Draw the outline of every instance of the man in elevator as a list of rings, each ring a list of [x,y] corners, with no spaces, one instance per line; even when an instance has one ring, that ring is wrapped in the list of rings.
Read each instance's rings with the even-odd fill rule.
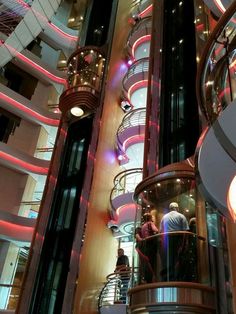
[[[177,202],[172,202],[169,206],[169,212],[162,217],[160,225],[160,231],[163,235],[160,249],[160,253],[162,264],[161,277],[163,281],[180,281],[184,279],[183,258],[183,252],[186,248],[186,239],[185,235],[182,231],[189,231],[189,225],[187,220],[185,216],[179,212],[179,206]]]
[[[171,202],[169,206],[169,212],[162,217],[160,225],[160,232],[165,232],[180,231],[189,230],[189,227],[188,222],[185,216],[179,212],[179,207],[178,203],[174,202]]]

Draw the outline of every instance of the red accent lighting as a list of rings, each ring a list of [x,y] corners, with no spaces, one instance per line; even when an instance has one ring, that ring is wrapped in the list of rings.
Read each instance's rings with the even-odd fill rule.
[[[48,171],[48,167],[42,167],[34,165],[19,159],[19,158],[13,156],[2,151],[0,151],[0,158],[2,158],[2,159],[26,170],[33,173],[37,173],[41,175],[47,175]]]
[[[0,93],[0,99],[1,99],[16,108],[26,113],[30,116],[43,123],[48,125],[57,126],[59,125],[59,120],[55,119],[48,118],[38,113],[22,104],[6,95],[1,92]]]

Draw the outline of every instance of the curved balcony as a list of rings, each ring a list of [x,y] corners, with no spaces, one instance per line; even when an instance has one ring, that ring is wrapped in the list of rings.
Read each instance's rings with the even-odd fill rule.
[[[142,19],[133,27],[128,37],[127,43],[126,45],[128,52],[132,59],[137,60],[149,56],[150,45],[151,35],[152,21],[151,17],[147,17]]]
[[[234,21],[236,20],[236,4],[234,2],[222,17],[212,32],[206,45],[199,64],[197,79],[197,93],[199,105],[208,122],[211,124],[216,120],[221,113],[231,102],[236,96],[236,90],[235,77],[236,79],[235,68],[236,60],[235,55],[235,51],[236,29]]]
[[[146,119],[146,109],[144,108],[140,108],[142,109],[137,109],[133,110],[124,116],[123,120],[117,131],[117,138],[118,154],[119,152],[118,158],[121,164],[127,163],[129,159],[126,153],[127,150],[131,145],[144,142],[145,125]]]
[[[132,11],[132,16],[134,19],[137,18],[143,18],[152,14],[152,6],[153,1],[151,0],[139,0],[137,4],[134,7]]]
[[[61,1],[55,0],[46,0],[43,2],[36,0],[33,1],[31,6],[23,1],[24,0],[19,0],[17,5],[19,10],[17,11],[22,10],[22,6],[27,9],[25,14],[23,18],[18,14],[19,18],[17,25],[14,25],[14,31],[12,31],[7,39],[0,47],[0,66],[2,67],[13,58],[26,47],[30,43],[34,40],[45,27],[53,15],[57,10],[59,6]],[[10,27],[12,22],[10,20],[10,24],[8,28]],[[6,6],[6,10],[10,9]]]
[[[10,112],[21,118],[31,122],[32,123],[42,125],[46,124],[53,126],[58,126],[59,124],[60,114],[50,112],[38,106],[29,100],[0,83],[0,103],[1,107]]]
[[[59,107],[63,114],[68,114],[72,108],[79,107],[80,109],[85,115],[95,111],[99,105],[99,99],[102,81],[103,77],[104,65],[105,60],[102,54],[102,51],[95,47],[85,47],[79,49],[72,54],[68,61],[68,82],[69,88],[61,95],[60,100]]]
[[[0,165],[19,171],[23,173],[30,174],[34,173],[42,175],[47,175],[49,167],[50,161],[46,160],[39,159],[24,153],[21,151],[17,149],[13,148],[8,145],[4,143],[0,142]]]
[[[122,83],[123,87],[123,91],[125,95],[125,96],[130,102],[133,93],[141,88],[143,88],[147,87],[148,81],[149,60],[149,58],[142,58],[144,59],[137,60],[129,69],[123,79]],[[135,103],[131,105],[135,106]]]
[[[55,69],[51,67],[29,51],[25,49],[22,53],[18,53],[17,55],[12,62],[25,71],[29,71],[30,74],[42,82],[47,85],[50,84],[54,84],[55,88],[59,89],[60,94],[67,85],[66,74],[63,72]],[[59,85],[60,87],[56,86]]]
[[[10,241],[26,242],[29,243],[31,242],[34,230],[34,228],[36,224],[36,219],[28,218],[23,217],[12,214],[8,212],[0,211],[0,239],[6,239]]]
[[[40,38],[56,49],[62,50],[67,57],[69,57],[73,51],[75,51],[77,47],[77,43],[79,38],[79,34],[78,30],[74,30],[70,28],[63,24],[58,20],[56,15],[54,15],[51,19],[51,20],[47,25],[44,30],[44,31],[39,34]]]
[[[112,220],[115,224],[119,230],[121,232],[126,235],[133,233],[133,228],[136,212],[136,205],[133,200],[133,193],[137,184],[142,180],[142,168],[135,168],[137,169],[132,169],[124,171],[118,174],[114,179],[114,186],[111,192],[110,197],[111,211],[110,215]]]
[[[202,60],[199,65],[199,69],[197,79],[197,91],[198,101],[207,120],[210,126],[204,130],[199,141],[196,152],[197,168],[196,172],[198,181],[199,188],[206,199],[213,207],[218,209],[222,214],[231,219],[236,220],[236,205],[234,201],[235,189],[236,161],[235,123],[236,105],[235,64],[236,64],[235,53],[236,27],[234,22],[236,19],[236,2],[233,2],[219,21],[208,41],[204,50]]]

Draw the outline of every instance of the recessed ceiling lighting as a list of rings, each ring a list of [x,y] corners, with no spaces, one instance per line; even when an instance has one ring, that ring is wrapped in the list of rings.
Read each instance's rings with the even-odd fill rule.
[[[84,113],[84,111],[80,108],[76,106],[72,108],[71,107],[71,111],[70,109],[72,115],[79,117],[83,115]]]

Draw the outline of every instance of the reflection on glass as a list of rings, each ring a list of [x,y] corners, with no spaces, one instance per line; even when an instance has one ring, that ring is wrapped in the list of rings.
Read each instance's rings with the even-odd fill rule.
[[[139,284],[157,282],[175,281],[192,282],[201,282],[202,275],[201,269],[205,262],[206,253],[205,238],[198,235],[198,214],[195,209],[197,207],[196,202],[196,190],[194,177],[190,175],[182,175],[166,179],[163,175],[160,180],[154,180],[141,191],[136,197],[138,205],[135,234],[136,242],[136,252],[139,258],[138,266],[140,271],[134,280]],[[152,217],[152,221],[158,229],[158,233],[144,238],[142,233],[143,219],[145,213],[150,213]],[[165,224],[168,222],[169,227]]]
[[[70,176],[77,173],[79,171],[80,167],[81,161],[84,145],[85,140],[84,138],[77,142],[74,142],[73,145],[69,162],[68,171],[68,176]]]

